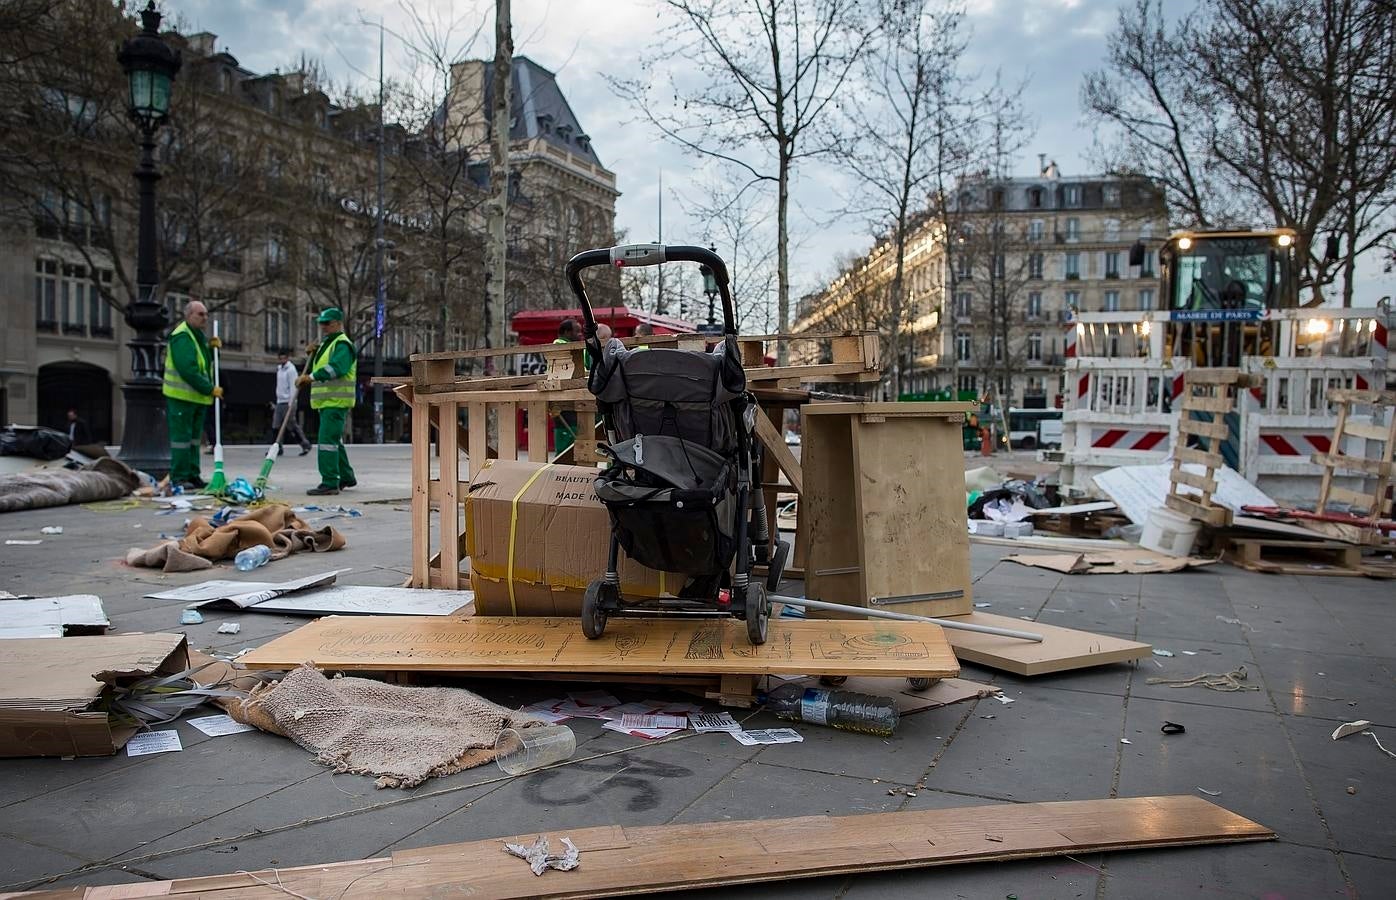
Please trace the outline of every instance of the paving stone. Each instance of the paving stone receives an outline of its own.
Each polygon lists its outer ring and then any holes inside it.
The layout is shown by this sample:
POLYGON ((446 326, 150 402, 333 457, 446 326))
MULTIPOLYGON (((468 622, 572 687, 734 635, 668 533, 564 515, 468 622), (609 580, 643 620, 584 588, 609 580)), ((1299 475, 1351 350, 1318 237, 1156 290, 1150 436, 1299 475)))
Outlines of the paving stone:
POLYGON ((1106 855, 1105 897, 1111 900, 1139 900, 1164 897, 1199 897, 1245 900, 1252 898, 1345 898, 1350 896, 1333 852, 1326 850, 1290 844, 1278 841, 1113 853, 1106 855))
POLYGON ((1035 620, 1048 624, 1081 630, 1127 636, 1134 635, 1139 614, 1139 604, 1136 599, 1112 594, 1097 594, 1057 590, 1052 593, 1035 620))
POLYGON ((1339 722, 1366 719, 1381 725, 1396 726, 1396 659, 1305 651, 1287 648, 1257 647, 1255 651, 1258 669, 1274 696, 1280 712, 1285 714, 1323 718, 1339 722))
POLYGON ((888 790, 907 787, 891 781, 832 775, 764 763, 759 753, 756 758, 741 765, 672 820, 683 823, 821 815, 842 816, 894 811, 904 802, 903 792, 890 796, 888 790))
POLYGON ((1326 846, 1327 834, 1314 811, 1283 726, 1273 714, 1212 706, 1188 705, 1131 697, 1124 736, 1133 742, 1122 747, 1119 796, 1182 794, 1201 796, 1198 788, 1221 792, 1219 797, 1206 797, 1270 828, 1287 841, 1321 847, 1326 846), (1165 720, 1185 725, 1187 731, 1180 735, 1161 735, 1160 728, 1165 720))
MULTIPOLYGON (((1370 737, 1358 733, 1333 742, 1331 735, 1334 726, 1332 722, 1287 716, 1284 722, 1320 808, 1340 848, 1374 856, 1396 858, 1396 822, 1390 813, 1396 806, 1396 778, 1391 777, 1396 761, 1382 753, 1370 737), (1356 791, 1352 794, 1346 793, 1349 787, 1356 791)), ((1390 750, 1396 753, 1396 734, 1389 729, 1375 728, 1374 732, 1390 750)))
POLYGON ((1232 708, 1266 712, 1273 712, 1273 706, 1263 677, 1249 648, 1243 645, 1209 644, 1181 641, 1159 646, 1174 653, 1173 657, 1151 656, 1140 663, 1139 671, 1131 687, 1132 696, 1172 703, 1232 708), (1198 686, 1183 687, 1164 684, 1149 684, 1150 677, 1175 681, 1192 679, 1204 674, 1220 675, 1234 671, 1243 665, 1246 669, 1246 679, 1241 683, 1259 690, 1221 691, 1198 686), (1183 653, 1192 648, 1195 656, 1183 653))
POLYGON ((1357 897, 1375 900, 1391 896, 1392 886, 1396 884, 1396 860, 1369 856, 1344 851, 1342 855, 1344 865, 1352 882, 1357 897))
POLYGON ((86 862, 84 858, 69 853, 0 835, 0 891, 21 886, 43 878, 61 874, 70 871, 86 862))

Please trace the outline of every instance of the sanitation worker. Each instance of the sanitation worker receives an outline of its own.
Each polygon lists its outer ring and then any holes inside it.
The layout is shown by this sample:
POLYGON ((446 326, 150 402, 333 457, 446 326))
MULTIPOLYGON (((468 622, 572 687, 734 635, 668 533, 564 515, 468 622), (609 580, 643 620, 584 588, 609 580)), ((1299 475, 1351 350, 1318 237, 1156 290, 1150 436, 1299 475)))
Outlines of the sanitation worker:
POLYGON ((339 308, 328 308, 317 317, 323 339, 319 345, 311 345, 306 349, 312 360, 310 374, 298 376, 296 386, 310 385, 311 407, 319 413, 317 456, 320 484, 306 493, 313 495, 337 495, 341 489, 355 487, 357 482, 342 441, 345 422, 356 402, 357 350, 344 332, 343 313, 339 308))
POLYGON ((171 333, 167 340, 162 391, 166 399, 171 456, 169 477, 171 483, 190 489, 200 489, 207 486, 200 474, 200 448, 206 414, 214 399, 223 395, 223 390, 212 383, 212 349, 221 345, 218 338, 206 338, 203 331, 208 319, 207 309, 202 302, 195 300, 185 305, 184 320, 171 333))

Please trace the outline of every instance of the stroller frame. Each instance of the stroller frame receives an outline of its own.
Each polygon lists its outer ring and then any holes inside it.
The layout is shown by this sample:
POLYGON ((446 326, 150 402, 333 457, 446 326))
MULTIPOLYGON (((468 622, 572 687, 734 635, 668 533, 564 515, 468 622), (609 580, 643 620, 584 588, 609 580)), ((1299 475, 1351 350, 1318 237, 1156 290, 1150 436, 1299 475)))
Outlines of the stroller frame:
MULTIPOLYGON (((779 585, 790 549, 788 542, 777 542, 773 553, 770 549, 771 532, 763 492, 759 490, 762 450, 752 431, 755 398, 746 390, 744 374, 739 389, 728 387, 735 395, 730 402, 735 424, 736 499, 731 526, 736 538, 731 565, 698 574, 690 573, 690 582, 676 597, 630 603, 622 596, 618 572, 621 527, 613 507, 606 572, 589 584, 584 596, 581 625, 586 638, 597 639, 604 635, 607 619, 615 617, 733 617, 745 620, 748 640, 755 646, 766 642, 771 604, 769 593, 779 585), (766 581, 751 578, 751 569, 760 563, 768 566, 766 581)), ((609 364, 597 335, 597 323, 580 273, 589 268, 604 266, 622 267, 659 265, 665 262, 698 262, 713 278, 722 301, 724 364, 742 369, 730 285, 726 264, 715 252, 701 247, 637 244, 582 251, 565 265, 569 285, 579 302, 584 322, 584 341, 589 354, 588 387, 598 398, 609 446, 619 444, 610 404, 600 398, 606 383, 598 384, 598 369, 609 364)))

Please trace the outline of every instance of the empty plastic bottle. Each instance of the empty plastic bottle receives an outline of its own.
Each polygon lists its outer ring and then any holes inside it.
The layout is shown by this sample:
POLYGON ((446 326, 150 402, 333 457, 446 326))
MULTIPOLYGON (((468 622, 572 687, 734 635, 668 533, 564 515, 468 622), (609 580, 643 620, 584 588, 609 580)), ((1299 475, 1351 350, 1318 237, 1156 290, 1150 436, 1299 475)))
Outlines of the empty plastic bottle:
POLYGON ((893 701, 888 698, 848 691, 808 688, 788 682, 761 697, 767 709, 781 718, 821 725, 846 730, 886 736, 893 733, 899 721, 899 712, 893 701))
POLYGON ((249 571, 264 565, 271 559, 271 549, 265 545, 257 545, 240 551, 235 558, 235 568, 240 571, 249 571))

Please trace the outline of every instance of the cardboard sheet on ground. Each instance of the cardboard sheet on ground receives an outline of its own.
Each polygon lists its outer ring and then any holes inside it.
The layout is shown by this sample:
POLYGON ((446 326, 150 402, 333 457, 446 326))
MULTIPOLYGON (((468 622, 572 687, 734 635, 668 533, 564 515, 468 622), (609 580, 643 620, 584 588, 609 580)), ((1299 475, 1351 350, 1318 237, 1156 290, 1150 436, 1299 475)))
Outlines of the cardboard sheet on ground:
MULTIPOLYGON (((1163 506, 1170 487, 1169 474, 1173 465, 1171 461, 1163 464, 1115 467, 1093 477, 1093 482, 1118 508, 1132 523, 1144 525, 1150 510, 1163 506)), ((1239 512, 1242 506, 1276 506, 1275 501, 1232 469, 1225 466, 1214 473, 1218 489, 1212 496, 1213 502, 1239 512)), ((1184 471, 1198 475, 1205 475, 1205 467, 1188 463, 1182 467, 1184 471)))
POLYGON ((111 626, 98 596, 87 594, 52 597, 0 599, 0 639, 33 638, 56 638, 68 635, 94 635, 103 633, 111 626))
MULTIPOLYGON (((958 678, 943 678, 925 691, 912 691, 904 678, 851 677, 833 689, 892 698, 900 714, 905 715, 945 706, 971 699, 987 697, 997 693, 1002 689, 995 686, 958 678)), ((807 687, 821 687, 818 677, 808 677, 796 679, 774 679, 782 681, 792 681, 807 687)))
POLYGON ((473 598, 473 592, 332 584, 338 572, 281 583, 244 582, 221 580, 202 583, 146 595, 151 598, 180 601, 192 606, 299 615, 386 615, 441 616, 449 615, 469 605, 473 598))
POLYGON ((947 617, 957 621, 1042 634, 1044 641, 1040 643, 986 634, 950 629, 944 631, 959 660, 1024 676, 1032 676, 1122 662, 1148 657, 1151 653, 1151 645, 1121 638, 1004 616, 976 612, 966 616, 947 617))
POLYGON ((1047 569, 1067 574, 1135 574, 1170 573, 1217 563, 1215 559, 1173 557, 1142 549, 1101 552, 1034 555, 1008 554, 1003 560, 1027 566, 1047 569))
POLYGON ((346 671, 541 672, 583 674, 603 674, 802 675, 813 674, 942 677, 958 675, 958 665, 940 627, 932 623, 840 620, 771 620, 767 644, 754 646, 748 641, 744 623, 732 619, 678 621, 650 619, 612 619, 602 639, 586 640, 577 619, 488 617, 457 618, 363 617, 332 616, 314 621, 243 656, 240 662, 249 669, 290 669, 309 660, 322 669, 346 671))
POLYGON ((0 655, 0 757, 43 756, 87 756, 110 755, 123 746, 138 729, 112 720, 99 703, 109 684, 121 679, 157 674, 173 674, 188 668, 188 653, 184 635, 154 633, 84 637, 17 639, 6 642, 0 655))

